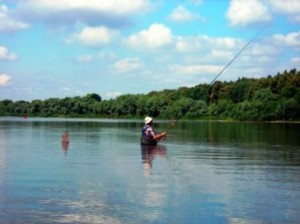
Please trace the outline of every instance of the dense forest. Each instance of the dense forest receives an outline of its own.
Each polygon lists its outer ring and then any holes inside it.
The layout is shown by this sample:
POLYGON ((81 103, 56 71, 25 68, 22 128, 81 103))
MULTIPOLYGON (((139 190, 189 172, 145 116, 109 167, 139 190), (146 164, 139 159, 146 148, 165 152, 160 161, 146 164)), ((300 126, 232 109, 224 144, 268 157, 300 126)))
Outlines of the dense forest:
POLYGON ((277 120, 300 121, 300 72, 294 69, 288 72, 279 73, 275 76, 270 76, 263 78, 256 79, 252 78, 240 78, 234 82, 225 82, 217 81, 211 85, 205 84, 200 84, 191 88, 185 87, 174 90, 170 90, 154 91, 147 94, 129 94, 120 96, 115 99, 106 100, 102 100, 98 94, 92 93, 85 96, 66 97, 61 99, 57 98, 52 98, 44 100, 33 100, 32 102, 22 101, 18 101, 14 102, 8 99, 0 101, 0 116, 23 116, 46 117, 82 117, 105 118, 140 118, 147 115, 163 119, 173 119, 178 117, 188 119, 210 119, 260 121, 273 121, 277 120))

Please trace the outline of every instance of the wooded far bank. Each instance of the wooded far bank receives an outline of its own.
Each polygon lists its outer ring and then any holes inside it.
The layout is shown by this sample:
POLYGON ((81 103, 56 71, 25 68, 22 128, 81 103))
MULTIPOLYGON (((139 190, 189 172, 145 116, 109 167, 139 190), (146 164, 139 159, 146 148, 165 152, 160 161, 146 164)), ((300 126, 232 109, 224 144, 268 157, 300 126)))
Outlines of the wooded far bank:
POLYGON ((212 85, 202 84, 192 87, 182 87, 175 90, 170 90, 154 91, 147 94, 132 94, 122 95, 114 99, 106 100, 102 100, 98 94, 92 93, 85 96, 80 96, 60 98, 50 98, 45 100, 21 101, 13 101, 9 99, 0 101, 0 116, 16 116, 51 117, 78 117, 101 118, 141 118, 147 115, 162 119, 172 119, 180 117, 186 119, 214 119, 229 120, 252 121, 274 121, 278 120, 287 121, 300 121, 300 72, 293 68, 290 72, 285 71, 276 75, 258 79, 250 78, 240 78, 236 81, 232 82, 225 82, 217 81, 212 85))

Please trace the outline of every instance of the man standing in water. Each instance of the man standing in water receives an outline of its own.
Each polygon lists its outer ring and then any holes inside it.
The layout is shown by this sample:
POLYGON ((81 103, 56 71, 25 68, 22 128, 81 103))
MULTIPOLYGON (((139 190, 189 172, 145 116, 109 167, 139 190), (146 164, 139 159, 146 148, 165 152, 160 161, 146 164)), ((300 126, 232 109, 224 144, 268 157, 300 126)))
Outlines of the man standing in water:
POLYGON ((153 119, 150 117, 148 116, 144 118, 145 124, 143 128, 142 129, 141 144, 144 145, 156 145, 158 141, 159 141, 167 135, 167 132, 163 132, 158 134, 155 134, 155 133, 152 126, 153 124, 153 119))
POLYGON ((61 143, 69 143, 69 135, 66 129, 65 131, 62 135, 61 141, 63 142, 61 143))
POLYGON ((61 139, 62 147, 65 152, 66 153, 68 149, 69 143, 69 135, 66 129, 65 131, 62 135, 61 139))

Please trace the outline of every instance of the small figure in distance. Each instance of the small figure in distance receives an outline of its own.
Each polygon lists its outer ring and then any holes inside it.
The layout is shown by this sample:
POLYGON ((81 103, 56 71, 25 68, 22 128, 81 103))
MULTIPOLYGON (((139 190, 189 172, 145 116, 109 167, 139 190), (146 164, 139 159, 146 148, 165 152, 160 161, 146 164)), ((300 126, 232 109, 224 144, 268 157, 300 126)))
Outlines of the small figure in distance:
POLYGON ((67 150, 68 152, 69 142, 69 135, 66 129, 64 133, 63 133, 61 138, 62 148, 64 151, 66 156, 67 150))
POLYGON ((62 143, 69 143, 69 135, 66 129, 62 135, 62 138, 61 139, 62 143))
POLYGON ((144 120, 145 124, 143 128, 142 129, 141 144, 144 145, 156 145, 162 138, 166 137, 167 133, 168 132, 164 132, 156 134, 153 129, 153 120, 151 117, 147 116, 144 120))

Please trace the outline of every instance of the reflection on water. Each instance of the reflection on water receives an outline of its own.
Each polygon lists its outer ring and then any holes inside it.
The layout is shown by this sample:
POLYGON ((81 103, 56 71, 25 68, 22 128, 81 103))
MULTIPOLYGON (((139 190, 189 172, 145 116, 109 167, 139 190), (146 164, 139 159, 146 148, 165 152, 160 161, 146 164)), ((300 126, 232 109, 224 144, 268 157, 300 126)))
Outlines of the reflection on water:
POLYGON ((65 155, 66 155, 69 148, 69 142, 61 142, 63 151, 64 151, 65 155))
POLYGON ((217 144, 241 144, 258 145, 267 144, 272 146, 281 145, 299 145, 299 135, 298 133, 300 124, 290 123, 258 123, 236 122, 178 122, 176 126, 177 128, 172 130, 171 134, 176 134, 176 142, 178 139, 179 142, 186 141, 189 143, 195 141, 196 143, 200 141, 208 143, 217 144))
MULTIPOLYGON (((55 119, 32 119, 0 118, 0 223, 128 223, 132 224, 145 223, 255 223, 300 223, 299 211, 300 207, 300 134, 299 124, 228 123, 214 122, 178 122, 177 126, 169 133, 168 139, 155 146, 140 146, 139 138, 143 121, 111 120, 55 119)), ((169 122, 157 121, 157 129, 163 130, 169 127, 169 122)))
POLYGON ((142 161, 143 162, 144 174, 147 176, 151 174, 151 170, 153 162, 154 157, 159 155, 160 156, 165 156, 166 154, 166 147, 163 145, 141 145, 142 161))

